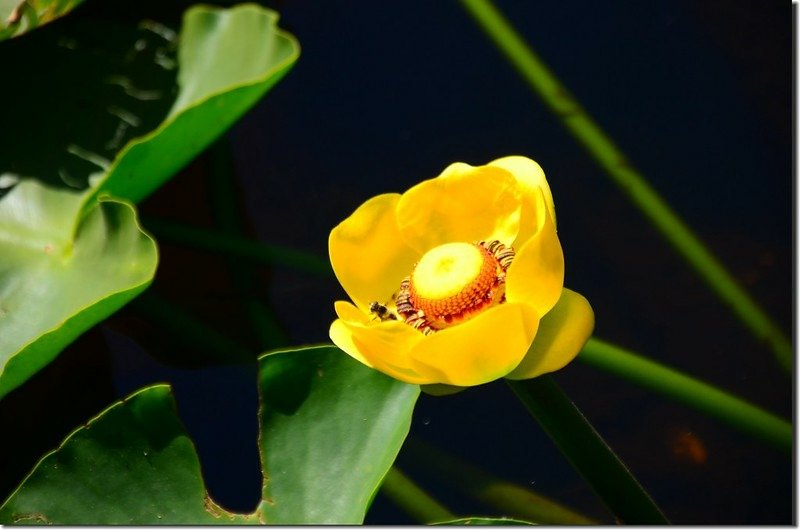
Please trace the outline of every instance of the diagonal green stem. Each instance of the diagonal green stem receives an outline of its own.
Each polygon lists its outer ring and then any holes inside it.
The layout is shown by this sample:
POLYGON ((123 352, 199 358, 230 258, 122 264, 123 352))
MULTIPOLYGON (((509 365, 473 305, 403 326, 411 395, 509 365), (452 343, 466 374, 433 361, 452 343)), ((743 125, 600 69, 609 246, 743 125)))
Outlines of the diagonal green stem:
POLYGON ((529 380, 519 381, 506 380, 510 387, 576 470, 580 473, 619 520, 627 524, 669 524, 664 515, 627 468, 550 376, 546 375, 529 380))
MULTIPOLYGON (((235 173, 233 156, 227 136, 222 136, 208 151, 210 162, 209 187, 211 191, 212 204, 217 224, 224 233, 233 236, 243 235, 244 225, 238 204, 235 184, 235 173)), ((261 300, 258 295, 259 278, 250 264, 228 257, 226 262, 233 285, 238 295, 243 301, 261 348, 265 350, 288 344, 288 338, 279 323, 274 311, 261 300)))
POLYGON ((333 276, 333 270, 328 262, 314 255, 287 247, 262 243, 244 237, 232 235, 219 230, 210 230, 146 216, 143 220, 143 226, 160 240, 177 243, 202 250, 218 253, 258 264, 283 267, 320 276, 333 276))
POLYGON ((527 488, 500 479, 431 445, 413 437, 408 437, 403 450, 417 463, 425 468, 437 472, 436 476, 449 486, 480 502, 499 510, 503 517, 508 517, 530 521, 538 524, 559 525, 595 525, 599 523, 527 488))
MULTIPOLYGON (((792 429, 791 424, 739 398, 681 372, 649 360, 642 356, 597 339, 590 339, 580 356, 579 359, 595 367, 651 389, 725 422, 734 427, 754 436, 768 440, 785 449, 791 449, 792 429)), ((146 226, 154 225, 156 234, 166 233, 175 242, 235 257, 250 257, 252 261, 278 265, 287 265, 282 259, 283 253, 275 251, 269 246, 244 238, 233 238, 233 244, 219 233, 178 224, 149 219, 146 226)), ((301 262, 307 264, 309 272, 325 275, 333 274, 326 261, 312 254, 294 250, 285 254, 294 257, 290 263, 301 262)))
POLYGON ((180 307, 157 295, 151 288, 131 302, 130 307, 133 311, 156 323, 161 326, 171 330, 180 340, 197 349, 192 355, 203 354, 203 360, 215 362, 224 362, 230 364, 255 362, 255 354, 250 352, 243 346, 196 319, 180 307))
POLYGON ((789 453, 792 449, 792 427, 790 423, 754 405, 701 381, 695 379, 666 366, 644 358, 624 349, 593 337, 588 342, 577 358, 595 367, 616 375, 689 406, 718 419, 742 431, 767 441, 789 453))
POLYGON ((380 491, 397 505, 418 521, 424 524, 453 520, 455 516, 418 486, 395 466, 389 469, 380 491))
POLYGON ((631 166, 622 152, 593 120, 497 9, 490 0, 461 0, 466 9, 533 90, 602 167, 662 234, 752 332, 757 339, 765 341, 770 347, 783 368, 790 371, 793 357, 792 345, 780 329, 725 269, 690 229, 647 182, 642 174, 631 166))

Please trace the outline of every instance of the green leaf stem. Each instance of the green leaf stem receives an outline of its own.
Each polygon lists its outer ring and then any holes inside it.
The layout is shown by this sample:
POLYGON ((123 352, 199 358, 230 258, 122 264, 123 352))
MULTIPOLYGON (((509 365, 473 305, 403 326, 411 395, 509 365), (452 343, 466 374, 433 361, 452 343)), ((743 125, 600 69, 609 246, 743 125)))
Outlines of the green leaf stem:
POLYGON ((742 399, 697 379, 693 378, 674 369, 637 355, 625 349, 596 338, 591 338, 580 353, 578 359, 597 368, 620 377, 700 411, 750 435, 768 442, 789 454, 792 450, 793 434, 792 424, 742 399))
POLYGON ((787 371, 791 370, 793 359, 792 345, 782 331, 758 305, 649 183, 642 174, 631 165, 621 150, 581 106, 490 0, 460 0, 464 7, 533 91, 562 122, 569 131, 664 237, 752 333, 754 337, 769 345, 779 364, 787 371))
POLYGON ((464 525, 487 526, 516 526, 533 525, 534 523, 516 519, 508 518, 471 517, 468 517, 435 523, 433 525, 464 525))
POLYGON ((514 518, 522 519, 538 524, 561 525, 597 525, 597 522, 553 500, 535 492, 530 488, 506 481, 483 470, 415 437, 409 437, 404 446, 404 453, 410 456, 414 463, 434 473, 437 479, 456 491, 463 492, 471 498, 493 508, 493 512, 514 518))
POLYGON ((667 519, 627 468, 550 376, 545 375, 530 380, 516 381, 506 380, 510 387, 576 470, 581 474, 616 517, 622 522, 628 524, 668 524, 667 519))
POLYGON ((390 469, 385 478, 380 491, 394 503, 419 522, 426 524, 433 524, 437 522, 452 520, 456 517, 436 500, 423 490, 398 468, 395 466, 390 469))
POLYGON ((214 253, 260 265, 281 267, 317 276, 335 278, 333 270, 328 260, 313 254, 285 246, 263 243, 250 238, 227 233, 222 230, 201 228, 158 218, 145 217, 143 223, 160 241, 176 243, 192 248, 214 253))

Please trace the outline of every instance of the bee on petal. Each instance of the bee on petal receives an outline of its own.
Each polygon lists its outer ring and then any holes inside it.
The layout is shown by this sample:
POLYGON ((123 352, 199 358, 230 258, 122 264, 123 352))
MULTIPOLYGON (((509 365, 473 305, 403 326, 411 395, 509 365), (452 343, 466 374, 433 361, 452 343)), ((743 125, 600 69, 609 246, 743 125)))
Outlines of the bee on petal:
POLYGON ((382 304, 377 301, 372 301, 369 306, 370 312, 377 318, 382 321, 391 320, 397 320, 397 318, 386 305, 382 304))

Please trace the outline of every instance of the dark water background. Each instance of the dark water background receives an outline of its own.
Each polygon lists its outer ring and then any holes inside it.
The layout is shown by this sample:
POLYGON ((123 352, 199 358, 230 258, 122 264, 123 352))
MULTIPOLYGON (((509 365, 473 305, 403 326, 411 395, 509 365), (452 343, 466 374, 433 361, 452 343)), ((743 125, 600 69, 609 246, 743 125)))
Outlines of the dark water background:
MULTIPOLYGON (((477 165, 511 153, 536 159, 545 170, 555 199, 566 262, 566 285, 589 298, 597 315, 596 335, 696 376, 788 418, 793 416, 793 381, 778 369, 769 349, 755 340, 670 247, 529 90, 457 2, 286 1, 270 4, 281 12, 281 25, 299 38, 303 54, 292 72, 230 132, 242 208, 253 237, 326 256, 328 231, 373 194, 403 191, 457 160, 477 165)), ((498 5, 571 92, 786 333, 793 329, 792 11, 788 2, 699 1, 531 2, 505 0, 498 5)), ((175 385, 180 414, 197 445, 210 493, 222 506, 250 510, 260 497, 254 367, 166 366, 171 351, 191 355, 186 346, 127 308, 69 348, 57 361, 0 404, 0 419, 19 428, 18 442, 3 440, 3 498, 42 455, 71 430, 112 401, 148 383, 167 379, 175 385)), ((675 523, 786 524, 795 521, 793 462, 787 455, 698 413, 576 361, 554 377, 675 523), (703 450, 704 459, 685 450, 687 441, 703 450)), ((411 434, 508 480, 523 484, 606 523, 613 519, 501 381, 445 398, 420 397, 411 434)), ((162 262, 153 289, 249 345, 256 343, 221 258, 162 243, 162 262)), ((257 293, 269 302, 291 345, 327 341, 334 300, 346 297, 335 281, 276 268, 261 271, 257 293)), ((212 227, 208 156, 202 156, 141 206, 142 214, 212 227)), ((452 510, 464 514, 487 514, 491 511, 458 497, 402 451, 398 464, 452 510)), ((380 494, 368 516, 367 523, 414 523, 380 494)))

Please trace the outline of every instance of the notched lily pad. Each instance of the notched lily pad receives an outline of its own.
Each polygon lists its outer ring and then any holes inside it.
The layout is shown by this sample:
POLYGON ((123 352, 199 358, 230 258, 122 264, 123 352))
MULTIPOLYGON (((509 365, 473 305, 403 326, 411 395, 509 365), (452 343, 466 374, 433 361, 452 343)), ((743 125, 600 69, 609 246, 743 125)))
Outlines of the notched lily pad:
POLYGON ((67 437, 60 447, 43 458, 33 471, 0 509, 0 520, 5 524, 103 524, 107 525, 146 524, 195 524, 244 523, 231 514, 224 513, 207 498, 195 449, 177 417, 169 386, 155 385, 141 390, 123 401, 116 403, 67 437))
POLYGON ((265 476, 270 477, 265 483, 261 508, 266 520, 283 524, 360 524, 386 473, 393 463, 408 432, 414 405, 419 394, 419 387, 400 382, 362 365, 337 348, 330 346, 284 352, 261 357, 260 392, 262 403, 262 427, 260 440, 265 476))
POLYGON ((0 344, 0 398, 21 384, 37 371, 53 360, 62 349, 84 331, 118 309, 146 287, 154 276, 158 259, 156 244, 139 227, 134 210, 129 204, 108 200, 95 203, 82 219, 78 217, 82 202, 82 195, 53 189, 31 180, 20 182, 0 203, 0 344))
POLYGON ((289 70, 300 50, 294 38, 278 29, 275 12, 250 4, 227 9, 199 6, 186 12, 179 42, 174 30, 148 19, 133 26, 106 18, 103 13, 70 17, 23 39, 15 39, 0 46, 0 63, 9 82, 0 83, 0 98, 4 104, 4 127, 0 128, 0 385, 0 398, 47 364, 75 337, 122 306, 152 280, 157 262, 155 244, 138 229, 131 206, 102 199, 109 196, 134 201, 145 198, 220 135, 289 70))
POLYGON ((134 24, 109 17, 98 3, 95 10, 87 10, 24 39, 14 40, 0 46, 0 61, 3 78, 14 81, 0 84, 0 101, 4 101, 4 127, 0 129, 0 195, 15 182, 32 178, 53 186, 73 190, 86 190, 88 208, 93 197, 106 194, 136 202, 146 197, 223 133, 287 73, 299 55, 299 46, 293 36, 277 28, 278 14, 251 3, 227 9, 195 5, 185 13, 180 35, 172 27, 146 18, 134 24))
POLYGON ((227 10, 197 5, 186 12, 181 35, 178 59, 180 70, 178 78, 179 92, 166 120, 153 133, 132 142, 120 154, 98 186, 95 195, 109 194, 138 202, 150 194, 224 132, 286 74, 299 56, 299 45, 292 35, 278 29, 278 14, 253 4, 245 4, 227 10))
POLYGON ((264 472, 263 500, 253 514, 234 514, 213 503, 205 490, 196 453, 176 415, 172 398, 166 385, 151 386, 116 404, 68 437, 60 447, 43 458, 20 486, 0 508, 0 523, 69 524, 93 525, 98 524, 360 524, 379 485, 394 460, 406 436, 420 388, 398 382, 364 366, 331 345, 272 353, 262 358, 259 376, 260 397, 260 449, 264 472))

